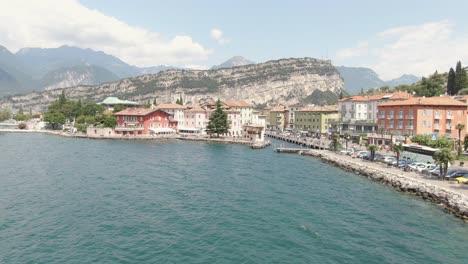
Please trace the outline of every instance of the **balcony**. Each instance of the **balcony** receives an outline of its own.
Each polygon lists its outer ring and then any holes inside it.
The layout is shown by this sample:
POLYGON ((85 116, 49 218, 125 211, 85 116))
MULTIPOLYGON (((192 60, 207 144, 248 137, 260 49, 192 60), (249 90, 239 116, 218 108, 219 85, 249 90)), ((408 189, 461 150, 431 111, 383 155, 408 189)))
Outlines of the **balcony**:
POLYGON ((449 119, 453 119, 454 118, 452 114, 447 114, 446 118, 449 119))
POLYGON ((377 118, 381 119, 385 119, 385 115, 383 114, 377 116, 379 117, 377 118))
POLYGON ((398 119, 403 119, 404 117, 404 115, 398 115, 398 119))
POLYGON ((387 127, 387 128, 392 129, 394 128, 393 124, 389 124, 387 127))
POLYGON ((440 114, 438 114, 436 113, 434 118, 436 119, 440 119, 441 118, 440 114))
POLYGON ((397 129, 398 128, 399 129, 403 129, 403 125, 398 125, 397 129))
POLYGON ((440 130, 440 125, 438 124, 434 124, 434 129, 436 130, 440 130))
POLYGON ((452 130, 453 128, 454 127, 450 124, 446 124, 446 130, 452 130))
POLYGON ((387 119, 394 119, 394 115, 389 115, 388 114, 387 119))
POLYGON ((414 129, 414 126, 412 125, 406 125, 406 129, 414 129))
POLYGON ((406 115, 405 118, 408 119, 412 119, 410 120, 414 119, 414 115, 406 115))

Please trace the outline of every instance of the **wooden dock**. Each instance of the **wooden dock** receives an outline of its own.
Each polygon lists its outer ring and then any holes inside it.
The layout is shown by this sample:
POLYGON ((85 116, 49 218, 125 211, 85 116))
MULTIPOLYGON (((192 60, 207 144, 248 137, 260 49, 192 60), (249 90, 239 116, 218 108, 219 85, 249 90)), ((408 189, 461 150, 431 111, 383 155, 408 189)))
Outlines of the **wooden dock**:
POLYGON ((331 140, 325 139, 316 139, 318 138, 310 139, 305 139, 287 136, 282 135, 274 133, 275 132, 266 132, 265 135, 271 138, 273 138, 291 143, 308 148, 315 149, 329 149, 330 141, 331 140))

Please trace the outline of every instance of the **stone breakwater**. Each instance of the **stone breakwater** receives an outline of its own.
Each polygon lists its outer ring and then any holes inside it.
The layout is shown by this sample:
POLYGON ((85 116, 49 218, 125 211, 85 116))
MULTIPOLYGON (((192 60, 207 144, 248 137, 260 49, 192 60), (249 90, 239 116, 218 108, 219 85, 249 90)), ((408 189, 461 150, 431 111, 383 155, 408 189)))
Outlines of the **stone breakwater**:
POLYGON ((324 162, 328 163, 347 171, 373 179, 394 187, 398 191, 409 193, 438 204, 448 212, 467 221, 468 219, 468 196, 456 192, 445 187, 441 187, 409 176, 402 173, 400 174, 385 170, 384 168, 374 168, 353 160, 349 160, 338 157, 333 153, 327 153, 323 151, 313 150, 309 150, 302 152, 302 155, 319 158, 324 162))

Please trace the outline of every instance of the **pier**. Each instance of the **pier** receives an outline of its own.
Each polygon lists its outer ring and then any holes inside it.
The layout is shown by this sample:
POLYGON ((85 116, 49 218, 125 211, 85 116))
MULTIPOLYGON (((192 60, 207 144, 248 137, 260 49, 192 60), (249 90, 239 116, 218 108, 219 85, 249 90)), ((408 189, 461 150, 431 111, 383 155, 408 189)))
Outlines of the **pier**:
POLYGON ((308 148, 315 149, 329 149, 330 141, 330 140, 323 138, 309 138, 309 139, 294 137, 282 135, 274 132, 268 131, 266 131, 265 134, 266 136, 291 143, 308 148))

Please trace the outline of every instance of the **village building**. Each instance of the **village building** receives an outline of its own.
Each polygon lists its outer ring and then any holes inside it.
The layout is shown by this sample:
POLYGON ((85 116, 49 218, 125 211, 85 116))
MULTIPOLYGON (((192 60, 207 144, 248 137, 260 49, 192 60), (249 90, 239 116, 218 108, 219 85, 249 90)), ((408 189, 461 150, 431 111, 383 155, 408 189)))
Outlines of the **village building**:
POLYGON ((184 134, 206 134, 206 130, 212 110, 207 107, 206 105, 203 107, 199 105, 192 105, 194 106, 189 106, 184 110, 184 114, 183 123, 179 125, 179 133, 184 134))
MULTIPOLYGON (((400 136, 407 135, 411 136, 420 134, 429 135, 436 137, 440 135, 444 135, 458 140, 458 131, 456 128, 457 124, 463 124, 466 128, 467 120, 467 104, 447 96, 441 96, 439 97, 432 97, 426 98, 424 97, 412 98, 402 101, 396 101, 383 103, 378 106, 378 118, 379 132, 383 134, 388 134, 400 136)), ((465 137, 466 129, 461 130, 461 138, 465 137)))
POLYGON ((184 112, 187 107, 182 105, 176 104, 169 103, 165 104, 160 104, 156 106, 155 107, 155 108, 163 111, 173 115, 174 120, 178 121, 178 122, 181 127, 184 123, 184 112))
POLYGON ((287 106, 280 104, 278 104, 270 109, 269 111, 268 126, 270 129, 282 131, 288 129, 289 127, 289 111, 287 106))
POLYGON ((133 136, 167 134, 174 134, 177 130, 178 122, 173 119, 173 115, 159 109, 131 108, 129 108, 114 114, 117 118, 117 125, 114 130, 117 135, 129 136, 133 136))
POLYGON ((301 110, 304 106, 303 104, 299 103, 291 105, 288 106, 289 112, 289 129, 293 130, 297 130, 295 126, 295 120, 296 112, 301 110))
POLYGON ((395 92, 393 93, 383 93, 372 95, 360 95, 344 98, 338 101, 338 115, 339 113, 338 122, 334 125, 340 133, 347 132, 354 134, 373 133, 377 132, 378 108, 379 104, 392 101, 401 101, 412 97, 412 95, 406 92, 395 92))
POLYGON ((140 104, 135 102, 124 100, 120 100, 119 98, 115 97, 108 97, 102 101, 103 102, 96 103, 105 107, 107 111, 113 111, 115 106, 118 105, 123 105, 127 107, 128 108, 135 108, 140 106, 140 104))
POLYGON ((311 106, 305 107, 298 111, 296 111, 295 120, 295 124, 296 130, 301 131, 305 131, 313 133, 317 135, 322 134, 326 134, 332 131, 332 124, 338 120, 338 109, 336 105, 327 105, 325 106, 311 106))
POLYGON ((229 109, 239 111, 240 116, 240 120, 241 126, 244 125, 248 124, 253 122, 253 107, 249 103, 242 101, 226 101, 222 103, 225 104, 223 105, 229 108, 229 109))

